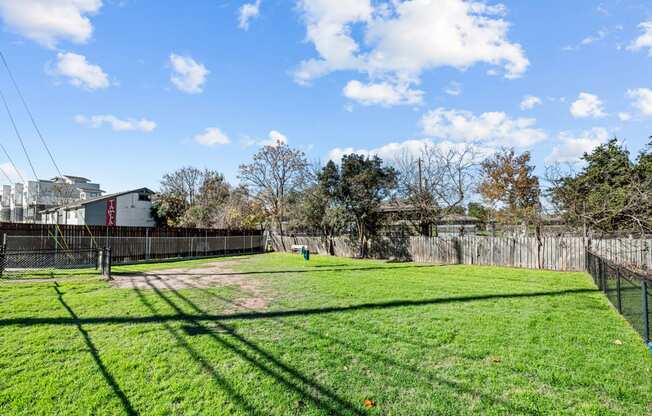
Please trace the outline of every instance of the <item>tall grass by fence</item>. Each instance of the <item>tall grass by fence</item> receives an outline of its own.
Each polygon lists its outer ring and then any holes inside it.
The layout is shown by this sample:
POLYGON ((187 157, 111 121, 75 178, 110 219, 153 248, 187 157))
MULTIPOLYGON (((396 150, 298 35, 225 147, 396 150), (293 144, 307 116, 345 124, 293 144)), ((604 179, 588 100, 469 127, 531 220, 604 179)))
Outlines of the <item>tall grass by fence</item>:
MULTIPOLYGON (((608 260, 639 269, 652 270, 652 240, 627 238, 617 239, 594 239, 590 240, 580 237, 545 237, 539 240, 535 237, 506 237, 467 236, 463 237, 382 237, 371 240, 368 252, 371 257, 385 259, 393 258, 425 263, 492 265, 565 271, 586 271, 586 258, 585 253, 587 249, 608 260)), ((301 236, 303 237, 283 237, 286 250, 295 244, 305 245, 312 251, 319 254, 328 254, 329 241, 322 237, 301 236)), ((356 242, 347 237, 337 237, 332 240, 335 256, 354 257, 359 253, 356 242)), ((274 234, 272 240, 275 251, 283 251, 283 246, 280 236, 274 234)))

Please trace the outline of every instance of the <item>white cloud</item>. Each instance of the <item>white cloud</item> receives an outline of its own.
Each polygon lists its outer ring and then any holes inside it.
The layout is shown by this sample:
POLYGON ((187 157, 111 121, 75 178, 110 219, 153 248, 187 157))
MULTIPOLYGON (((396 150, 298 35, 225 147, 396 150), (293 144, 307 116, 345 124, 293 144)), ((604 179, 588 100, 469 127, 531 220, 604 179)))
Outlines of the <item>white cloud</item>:
POLYGON ((174 73, 170 77, 171 82, 175 85, 177 89, 185 93, 194 94, 201 93, 209 71, 203 64, 197 62, 192 58, 188 56, 182 56, 172 53, 169 58, 174 73))
POLYGON ((530 95, 526 95, 523 99, 520 104, 520 109, 523 110, 529 110, 534 108, 534 107, 542 104, 542 100, 538 97, 530 95))
POLYGON ((105 89, 111 85, 108 76, 100 66, 89 63, 85 56, 69 52, 57 54, 57 61, 54 67, 51 71, 51 74, 68 78, 68 82, 75 86, 89 90, 105 89))
POLYGON ((587 117, 598 118, 604 117, 607 115, 604 111, 603 103, 598 96, 589 93, 583 92, 579 94, 579 95, 577 100, 571 104, 570 111, 574 118, 589 118, 587 117))
POLYGON ((205 129, 202 133, 198 134, 193 137, 194 141, 202 145, 212 147, 218 145, 226 145, 230 143, 229 137, 218 128, 214 127, 210 127, 205 129))
POLYGON ((589 45, 593 43, 604 39, 609 35, 609 31, 605 28, 602 28, 597 32, 593 35, 588 36, 583 39, 580 43, 581 46, 589 45))
POLYGON ((333 71, 352 70, 368 73, 371 83, 377 84, 379 80, 399 85, 403 83, 417 83, 423 71, 448 66, 463 70, 479 63, 503 67, 506 78, 516 78, 524 73, 529 64, 520 45, 510 42, 507 38, 509 23, 502 19, 505 9, 502 5, 490 6, 480 2, 457 0, 428 1, 424 0, 371 2, 371 0, 297 0, 307 28, 307 40, 315 46, 318 57, 301 62, 294 74, 297 82, 304 84, 333 71), (354 33, 360 33, 359 39, 355 37, 354 33))
POLYGON ((102 0, 0 0, 0 14, 6 25, 10 30, 49 48, 54 48, 60 40, 68 40, 79 44, 87 42, 91 37, 93 28, 88 16, 97 13, 102 5, 102 0))
POLYGON ((641 115, 646 116, 652 116, 652 90, 647 88, 640 88, 636 89, 631 89, 627 91, 627 97, 633 101, 633 106, 639 111, 641 115))
POLYGON ((630 113, 626 112, 621 112, 617 114, 619 115, 618 116, 621 121, 627 121, 631 120, 632 117, 630 113))
POLYGON ((139 120, 131 118, 125 119, 121 119, 113 115, 108 114, 106 115, 94 115, 89 117, 82 115, 78 115, 74 117, 74 121, 81 125, 86 125, 93 128, 98 128, 104 125, 108 125, 115 131, 138 131, 148 133, 153 131, 158 125, 153 121, 143 118, 139 120))
POLYGON ((644 33, 627 46, 628 50, 636 51, 647 48, 650 56, 652 56, 652 21, 648 21, 640 24, 638 26, 644 33))
POLYGON ((421 123, 424 133, 428 136, 454 141, 478 143, 490 146, 504 146, 527 147, 546 139, 546 133, 539 129, 535 128, 536 120, 532 118, 511 118, 503 112, 486 112, 477 116, 469 111, 439 108, 426 113, 422 118, 421 123))
POLYGON ((288 140, 285 135, 276 130, 271 130, 268 135, 267 139, 256 141, 255 144, 262 146, 276 146, 280 144, 288 144, 288 140))
POLYGON ((448 85, 444 90, 445 93, 452 96, 459 96, 462 92, 462 85, 458 82, 453 81, 448 84, 448 85))
POLYGON ((388 82, 364 84, 356 80, 352 80, 347 83, 343 90, 344 96, 363 105, 380 105, 384 106, 405 105, 413 105, 422 103, 423 91, 411 89, 405 84, 400 85, 388 83, 388 82))
POLYGON ((601 3, 596 7, 596 11, 601 14, 605 16, 607 16, 610 14, 607 8, 601 3))
POLYGON ((613 33, 619 32, 623 30, 623 25, 615 25, 611 29, 604 27, 599 30, 593 34, 585 37, 578 44, 574 45, 568 45, 563 47, 562 50, 567 51, 576 51, 584 47, 603 40, 605 39, 613 33))
POLYGON ((7 176, 11 182, 24 182, 24 176, 21 171, 16 170, 11 162, 8 162, 0 164, 0 170, 5 173, 0 176, 0 180, 3 184, 7 176))
POLYGON ((603 128, 594 128, 590 130, 584 131, 577 135, 570 132, 562 132, 559 136, 560 144, 553 147, 551 154, 546 158, 546 162, 550 163, 559 162, 561 163, 578 161, 585 153, 589 153, 596 147, 606 142, 609 138, 609 132, 603 128))
POLYGON ((256 139, 248 137, 241 141, 242 145, 245 148, 253 146, 276 146, 279 144, 288 144, 288 140, 287 136, 276 130, 271 130, 268 135, 268 138, 264 139, 256 139))
POLYGON ((475 154, 479 156, 487 156, 495 151, 494 148, 465 143, 456 143, 448 141, 443 141, 435 142, 430 139, 414 139, 401 142, 395 142, 389 143, 377 148, 371 149, 349 147, 343 148, 337 147, 330 150, 326 159, 339 163, 344 155, 355 153, 363 155, 368 157, 377 156, 387 163, 392 163, 405 154, 418 157, 426 145, 434 145, 445 151, 445 150, 453 148, 463 149, 472 146, 475 154))
POLYGON ((260 15, 260 0, 257 0, 253 3, 246 3, 242 5, 239 9, 239 27, 244 30, 248 30, 250 21, 260 15))

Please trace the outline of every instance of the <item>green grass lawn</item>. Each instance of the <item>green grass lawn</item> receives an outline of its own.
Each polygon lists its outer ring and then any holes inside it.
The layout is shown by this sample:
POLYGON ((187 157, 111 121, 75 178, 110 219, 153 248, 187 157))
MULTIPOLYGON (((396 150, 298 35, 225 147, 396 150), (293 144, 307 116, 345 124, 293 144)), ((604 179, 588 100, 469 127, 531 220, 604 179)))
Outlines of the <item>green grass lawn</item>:
MULTIPOLYGON (((75 278, 86 276, 100 276, 100 270, 92 267, 86 268, 54 268, 32 269, 12 269, 0 277, 0 283, 3 280, 22 280, 45 279, 52 279, 75 278)), ((186 268, 196 268, 204 266, 208 263, 212 263, 229 259, 224 256, 219 258, 201 258, 189 260, 176 259, 157 263, 153 262, 144 262, 136 264, 124 265, 114 265, 112 268, 115 273, 124 273, 139 272, 155 270, 162 270, 181 267, 186 268)))
MULTIPOLYGON (((246 257, 228 267, 256 283, 269 302, 266 308, 254 311, 235 307, 231 302, 246 295, 238 284, 210 289, 115 289, 94 275, 54 282, 0 283, 0 414, 48 414, 306 415, 573 414, 598 415, 652 415, 652 358, 638 335, 612 308, 587 275, 478 266, 431 266, 315 256, 307 263, 297 255, 272 254, 246 257)), ((182 267, 185 263, 115 268, 120 273, 182 267)), ((205 263, 194 261, 189 266, 198 267, 205 263)))

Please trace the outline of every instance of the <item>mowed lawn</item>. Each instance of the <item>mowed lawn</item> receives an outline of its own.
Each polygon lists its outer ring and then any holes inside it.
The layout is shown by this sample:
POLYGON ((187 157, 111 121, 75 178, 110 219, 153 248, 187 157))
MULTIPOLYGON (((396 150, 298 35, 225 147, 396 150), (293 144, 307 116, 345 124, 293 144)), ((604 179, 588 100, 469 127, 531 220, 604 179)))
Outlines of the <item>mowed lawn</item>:
MULTIPOLYGON (((614 310, 585 273, 565 273, 476 266, 432 266, 314 256, 308 263, 297 255, 271 254, 241 258, 239 263, 228 266, 240 279, 215 288, 171 289, 117 289, 96 277, 66 278, 57 282, 0 283, 0 414, 95 415, 131 414, 224 415, 378 415, 521 414, 652 415, 652 358, 638 335, 614 310), (239 302, 250 295, 241 278, 250 279, 267 306, 251 309, 239 302)), ((181 266, 174 264, 115 268, 120 273, 181 266)))

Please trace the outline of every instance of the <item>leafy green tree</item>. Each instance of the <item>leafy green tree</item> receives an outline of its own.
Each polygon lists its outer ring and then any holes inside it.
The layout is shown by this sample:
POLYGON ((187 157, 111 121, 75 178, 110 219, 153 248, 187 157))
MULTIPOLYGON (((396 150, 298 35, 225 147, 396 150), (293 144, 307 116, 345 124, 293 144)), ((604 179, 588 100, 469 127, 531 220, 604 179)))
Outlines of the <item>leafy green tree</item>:
POLYGON ((194 204, 187 209, 181 219, 181 224, 188 227, 197 227, 206 228, 215 226, 215 220, 223 208, 229 197, 230 191, 230 186, 226 181, 223 175, 214 171, 206 170, 201 173, 198 191, 194 199, 194 204))
POLYGON ((476 202, 470 202, 467 207, 467 211, 468 215, 479 219, 481 227, 485 228, 490 219, 491 215, 490 209, 480 203, 476 202))
POLYGON ((590 230, 603 233, 626 232, 649 233, 652 229, 652 155, 650 145, 646 146, 637 157, 635 163, 631 161, 629 151, 615 138, 589 152, 581 158, 586 162, 581 171, 555 177, 548 192, 551 200, 567 223, 590 230))
POLYGON ((360 257, 366 257, 369 237, 377 233, 382 219, 382 215, 379 210, 382 202, 388 198, 397 186, 397 174, 393 167, 384 167, 381 159, 376 156, 371 158, 356 154, 343 155, 339 172, 339 185, 336 191, 336 196, 344 209, 353 219, 360 249, 360 257))
POLYGON ((201 170, 194 167, 184 167, 164 175, 161 181, 160 191, 155 198, 153 206, 153 213, 158 225, 196 227, 214 227, 213 220, 227 199, 230 191, 230 186, 226 181, 221 173, 207 169, 201 170))
POLYGON ((247 188, 243 186, 239 186, 230 192, 227 200, 218 212, 218 216, 214 219, 216 228, 235 229, 256 229, 261 227, 264 223, 266 218, 266 214, 259 201, 251 197, 247 188))
POLYGON ((186 201, 181 197, 175 194, 165 193, 159 193, 154 198, 152 208, 152 214, 158 227, 171 227, 180 226, 180 220, 188 208, 186 201))
POLYGON ((348 220, 347 215, 339 201, 338 191, 340 183, 339 168, 330 160, 324 167, 315 169, 314 182, 303 192, 300 202, 296 208, 294 217, 295 221, 295 228, 313 231, 318 231, 327 239, 329 254, 334 254, 333 237, 346 228, 348 220))

